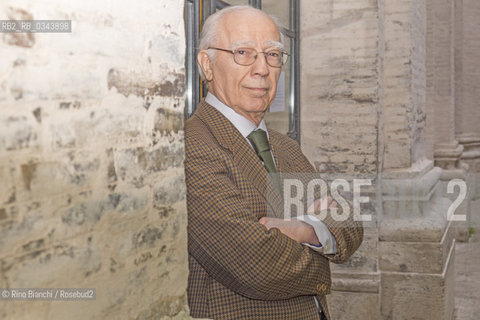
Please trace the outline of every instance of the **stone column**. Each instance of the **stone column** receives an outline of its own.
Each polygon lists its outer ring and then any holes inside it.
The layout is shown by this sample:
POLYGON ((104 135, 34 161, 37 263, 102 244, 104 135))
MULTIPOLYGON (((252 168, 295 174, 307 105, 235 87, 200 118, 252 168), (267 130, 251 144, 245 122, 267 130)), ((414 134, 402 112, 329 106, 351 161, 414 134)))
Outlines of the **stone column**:
MULTIPOLYGON (((454 236, 445 215, 450 201, 443 197, 440 180, 442 172, 429 158, 428 150, 432 150, 428 143, 425 127, 427 121, 426 102, 426 54, 427 8, 425 0, 380 0, 379 16, 381 29, 380 40, 381 77, 380 82, 382 96, 380 105, 382 129, 379 134, 380 150, 378 160, 381 165, 380 173, 382 178, 379 184, 379 239, 378 246, 380 282, 381 319, 451 319, 454 309, 453 288, 454 236)), ((448 102, 444 107, 448 109, 448 102)))
POLYGON ((472 197, 476 199, 480 197, 480 183, 479 179, 480 167, 480 124, 479 126, 480 112, 479 102, 480 98, 480 35, 477 33, 480 28, 480 21, 478 17, 480 14, 480 2, 473 0, 456 0, 455 27, 455 72, 456 78, 455 98, 456 108, 455 116, 456 140, 465 147, 460 159, 468 163, 473 177, 474 184, 471 188, 472 197))
MULTIPOLYGON (((444 195, 454 201, 460 195, 456 193, 449 193, 448 187, 453 179, 461 179, 467 186, 467 191, 472 187, 467 164, 461 160, 464 145, 459 144, 455 137, 455 46, 454 28, 455 20, 455 5, 453 0, 427 0, 427 104, 428 116, 433 133, 434 157, 435 165, 443 169, 441 178, 444 195)), ((455 223, 456 239, 464 241, 468 240, 468 236, 470 216, 470 196, 466 196, 454 214, 465 216, 465 221, 455 223)))
MULTIPOLYGON (((351 178, 361 174, 363 178, 371 179, 374 186, 377 171, 378 103, 378 22, 376 1, 358 0, 354 3, 350 0, 301 0, 301 107, 302 149, 319 172, 331 174, 338 178, 344 178, 351 182, 351 178)), ((365 225, 365 233, 362 245, 346 264, 338 265, 332 264, 332 293, 327 297, 331 314, 333 319, 379 319, 379 281, 377 249, 378 235, 376 225, 365 225)), ((375 187, 370 193, 371 203, 362 208, 362 213, 375 214, 375 187)), ((362 189, 362 196, 368 196, 368 188, 362 189)))
POLYGON ((427 82, 430 95, 427 96, 427 103, 432 105, 434 110, 433 115, 433 120, 435 129, 434 142, 435 149, 434 153, 435 157, 435 165, 439 166, 446 170, 452 170, 459 169, 459 161, 463 148, 455 138, 454 77, 455 73, 454 64, 453 1, 451 0, 427 0, 427 64, 428 72, 430 76, 427 82))
POLYGON ((427 21, 426 0, 406 0, 356 1, 354 7, 351 1, 302 1, 301 75, 302 87, 302 147, 317 169, 322 172, 372 179, 370 204, 362 208, 362 214, 371 214, 376 223, 365 223, 364 243, 345 265, 332 265, 332 294, 328 296, 332 317, 336 319, 449 319, 453 312, 453 286, 454 235, 445 215, 451 202, 443 196, 441 180, 442 169, 434 166, 434 131, 427 135, 427 129, 434 130, 432 126, 427 127, 426 44, 427 21))

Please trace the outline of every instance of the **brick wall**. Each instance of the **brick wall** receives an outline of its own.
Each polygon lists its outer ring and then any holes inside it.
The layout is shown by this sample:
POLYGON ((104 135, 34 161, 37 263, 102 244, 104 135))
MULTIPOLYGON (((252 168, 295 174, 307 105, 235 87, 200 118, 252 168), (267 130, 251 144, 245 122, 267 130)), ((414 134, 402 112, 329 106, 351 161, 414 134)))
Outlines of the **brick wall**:
POLYGON ((0 19, 72 19, 73 32, 65 34, 0 34, 0 287, 17 288, 28 287, 37 288, 96 287, 96 301, 6 301, 0 302, 0 319, 145 319, 176 315, 184 312, 187 269, 185 192, 183 171, 184 51, 183 0, 124 2, 71 0, 67 2, 7 0, 0 3, 0 19))

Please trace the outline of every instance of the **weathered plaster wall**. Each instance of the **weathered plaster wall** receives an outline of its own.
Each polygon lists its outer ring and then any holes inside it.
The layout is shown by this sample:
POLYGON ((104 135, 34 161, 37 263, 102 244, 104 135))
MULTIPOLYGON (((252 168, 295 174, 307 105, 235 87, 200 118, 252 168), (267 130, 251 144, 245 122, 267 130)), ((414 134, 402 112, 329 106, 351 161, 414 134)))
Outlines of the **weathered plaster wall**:
POLYGON ((65 2, 51 1, 5 0, 0 5, 0 19, 72 19, 72 34, 0 34, 0 287, 17 288, 25 287, 40 288, 88 287, 96 288, 96 300, 92 302, 12 301, 0 302, 0 319, 146 319, 179 314, 184 311, 187 269, 185 192, 183 172, 184 63, 185 51, 183 10, 184 0, 171 0, 130 2, 79 0, 65 2))

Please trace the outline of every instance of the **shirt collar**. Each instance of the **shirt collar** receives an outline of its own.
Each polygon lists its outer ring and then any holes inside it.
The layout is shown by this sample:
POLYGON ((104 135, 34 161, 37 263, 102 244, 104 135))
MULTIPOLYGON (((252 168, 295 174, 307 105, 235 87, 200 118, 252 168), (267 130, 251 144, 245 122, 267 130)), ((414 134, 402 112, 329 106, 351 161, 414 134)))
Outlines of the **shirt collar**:
POLYGON ((257 129, 261 129, 267 132, 267 136, 268 138, 268 133, 266 125, 263 118, 258 127, 252 122, 250 120, 239 114, 219 100, 216 96, 209 92, 206 97, 205 101, 216 109, 226 117, 235 127, 242 135, 245 139, 253 131, 257 129))

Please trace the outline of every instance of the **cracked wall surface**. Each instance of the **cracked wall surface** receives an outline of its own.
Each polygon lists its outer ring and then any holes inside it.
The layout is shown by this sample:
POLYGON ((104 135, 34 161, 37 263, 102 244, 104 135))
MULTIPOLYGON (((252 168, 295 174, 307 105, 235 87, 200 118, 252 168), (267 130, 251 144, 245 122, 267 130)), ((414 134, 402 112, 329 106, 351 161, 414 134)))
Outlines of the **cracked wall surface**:
POLYGON ((46 33, 0 34, 0 280, 0 288, 96 288, 96 301, 0 301, 0 319, 155 319, 187 313, 185 297, 187 269, 185 192, 183 170, 183 123, 185 80, 184 60, 185 52, 183 9, 184 0, 171 0, 131 2, 78 1, 6 1, 0 4, 0 19, 57 19, 72 20, 72 32, 60 34, 46 33))

